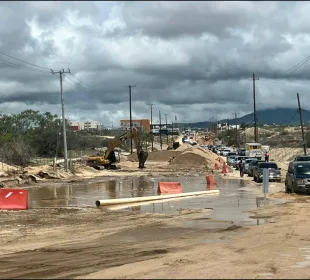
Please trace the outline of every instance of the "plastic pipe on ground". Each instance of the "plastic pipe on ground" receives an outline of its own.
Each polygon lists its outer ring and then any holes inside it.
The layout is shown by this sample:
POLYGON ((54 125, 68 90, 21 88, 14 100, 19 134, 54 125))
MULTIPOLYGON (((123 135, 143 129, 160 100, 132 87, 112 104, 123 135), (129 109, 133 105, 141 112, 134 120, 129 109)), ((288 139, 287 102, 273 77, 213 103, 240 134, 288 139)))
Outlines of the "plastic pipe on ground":
MULTIPOLYGON (((133 207, 146 205, 153 204, 161 203, 165 203, 178 200, 187 199, 191 197, 192 196, 188 196, 186 197, 180 197, 165 199, 148 201, 131 203, 118 204, 112 205, 108 205, 105 207, 109 210, 119 210, 121 209, 133 207)), ((212 194, 207 194, 208 196, 213 195, 217 195, 220 193, 216 193, 212 194)))
POLYGON ((190 196, 205 195, 219 193, 219 190, 211 190, 207 191, 204 191, 192 192, 176 194, 167 195, 153 196, 141 197, 127 198, 117 199, 97 200, 96 202, 96 206, 102 206, 120 204, 138 202, 148 201, 157 200, 161 200, 170 198, 183 197, 190 196))

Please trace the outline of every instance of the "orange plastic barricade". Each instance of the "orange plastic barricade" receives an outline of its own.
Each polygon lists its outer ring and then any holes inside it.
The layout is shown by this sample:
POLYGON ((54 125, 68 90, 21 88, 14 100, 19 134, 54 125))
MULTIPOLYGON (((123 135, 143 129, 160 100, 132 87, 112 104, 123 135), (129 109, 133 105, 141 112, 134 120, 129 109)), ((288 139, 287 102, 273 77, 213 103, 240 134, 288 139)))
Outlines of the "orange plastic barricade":
POLYGON ((211 190, 215 189, 216 185, 216 183, 212 183, 214 184, 207 184, 207 190, 211 190))
POLYGON ((228 167, 226 163, 223 164, 222 172, 223 174, 227 174, 228 172, 228 167))
POLYGON ((216 163, 215 162, 214 169, 217 170, 219 169, 219 165, 216 163))
POLYGON ((7 210, 27 210, 28 208, 28 191, 23 189, 2 189, 4 188, 0 189, 0 209, 7 210))
POLYGON ((207 175, 206 178, 208 186, 209 185, 216 185, 216 183, 211 175, 207 175))
POLYGON ((180 183, 178 182, 158 182, 158 194, 173 194, 182 193, 182 187, 180 183))

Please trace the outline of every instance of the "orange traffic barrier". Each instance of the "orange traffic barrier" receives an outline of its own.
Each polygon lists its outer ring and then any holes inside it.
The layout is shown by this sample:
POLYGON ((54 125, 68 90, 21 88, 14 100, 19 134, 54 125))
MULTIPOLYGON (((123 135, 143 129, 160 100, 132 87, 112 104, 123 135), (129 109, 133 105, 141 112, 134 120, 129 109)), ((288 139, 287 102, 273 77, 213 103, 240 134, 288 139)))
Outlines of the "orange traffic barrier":
POLYGON ((211 190, 215 189, 216 185, 215 183, 211 184, 207 184, 207 190, 211 190))
POLYGON ((158 194, 175 194, 182 193, 182 185, 178 182, 158 182, 158 194))
POLYGON ((216 163, 215 162, 214 169, 217 170, 219 169, 219 165, 216 163))
POLYGON ((208 186, 209 185, 216 185, 216 183, 211 175, 207 175, 206 178, 208 186))
POLYGON ((28 208, 28 191, 23 189, 2 189, 4 188, 0 189, 0 209, 5 210, 27 210, 28 208))
POLYGON ((226 163, 223 164, 222 172, 223 174, 227 174, 228 172, 228 167, 226 163))

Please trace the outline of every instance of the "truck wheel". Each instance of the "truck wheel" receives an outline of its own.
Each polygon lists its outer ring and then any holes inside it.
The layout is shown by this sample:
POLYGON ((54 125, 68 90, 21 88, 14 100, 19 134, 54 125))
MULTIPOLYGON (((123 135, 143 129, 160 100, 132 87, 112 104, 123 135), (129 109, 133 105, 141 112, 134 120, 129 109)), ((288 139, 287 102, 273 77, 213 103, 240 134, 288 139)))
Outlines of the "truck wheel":
POLYGON ((292 193, 291 189, 288 187, 287 181, 285 181, 285 193, 292 193))

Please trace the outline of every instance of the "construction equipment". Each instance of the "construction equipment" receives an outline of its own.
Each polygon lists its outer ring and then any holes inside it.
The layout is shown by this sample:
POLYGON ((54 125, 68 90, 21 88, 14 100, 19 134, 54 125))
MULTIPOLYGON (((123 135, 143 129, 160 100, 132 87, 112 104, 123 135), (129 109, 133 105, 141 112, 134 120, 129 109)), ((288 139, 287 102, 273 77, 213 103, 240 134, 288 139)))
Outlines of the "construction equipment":
POLYGON ((172 146, 171 143, 167 148, 167 150, 176 150, 180 145, 180 143, 178 142, 173 142, 172 146))
POLYGON ((106 151, 104 156, 92 156, 88 157, 87 162, 88 165, 98 169, 103 166, 106 169, 116 169, 116 158, 115 154, 114 149, 122 144, 124 141, 132 138, 134 141, 137 152, 138 159, 139 163, 139 167, 137 168, 145 168, 144 164, 148 156, 148 152, 147 151, 143 151, 142 147, 140 144, 139 133, 137 128, 134 128, 130 131, 125 133, 120 136, 116 137, 109 142, 108 147, 106 151))

